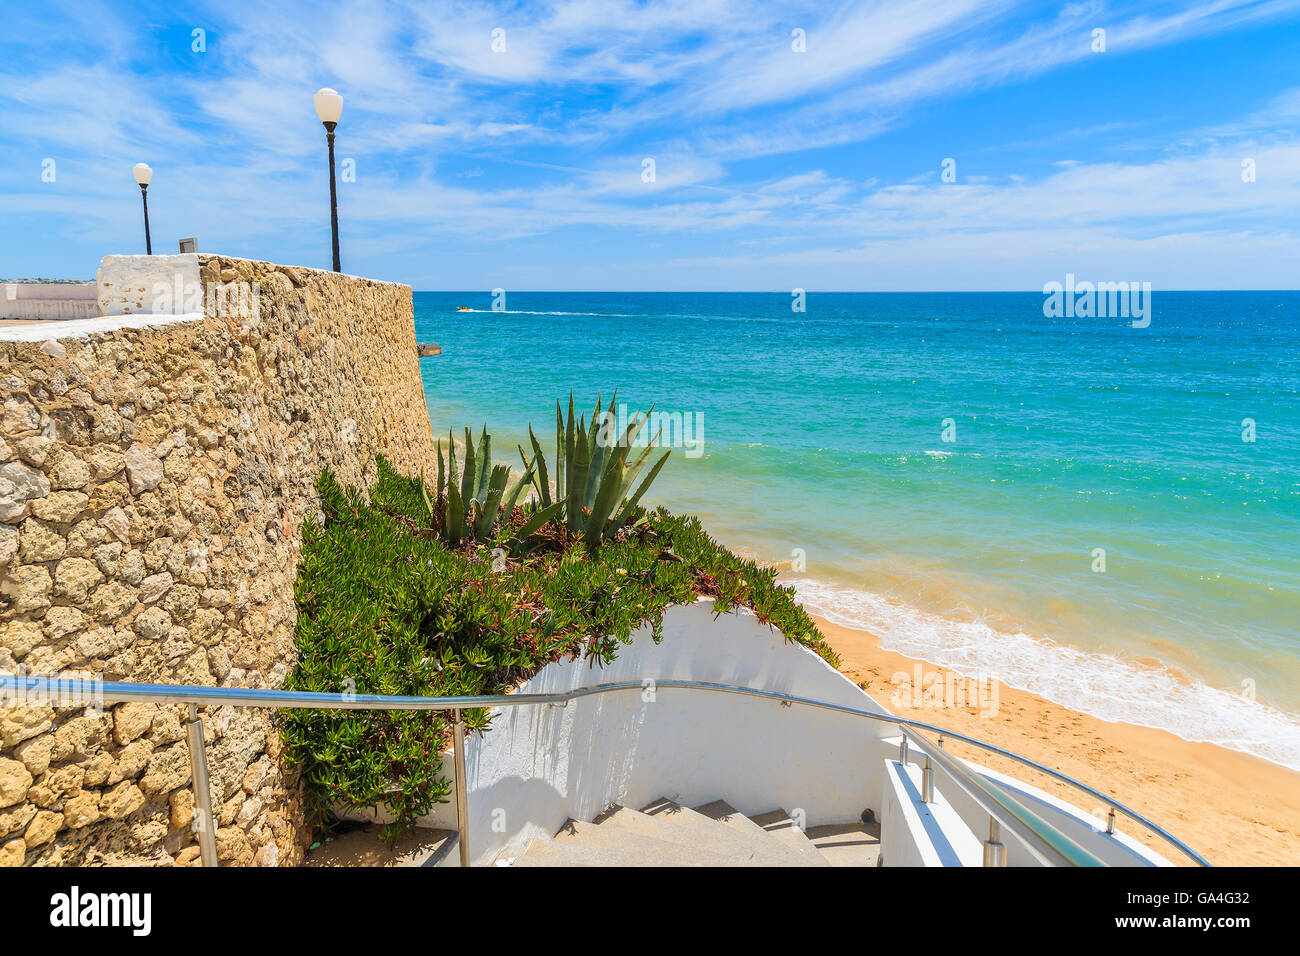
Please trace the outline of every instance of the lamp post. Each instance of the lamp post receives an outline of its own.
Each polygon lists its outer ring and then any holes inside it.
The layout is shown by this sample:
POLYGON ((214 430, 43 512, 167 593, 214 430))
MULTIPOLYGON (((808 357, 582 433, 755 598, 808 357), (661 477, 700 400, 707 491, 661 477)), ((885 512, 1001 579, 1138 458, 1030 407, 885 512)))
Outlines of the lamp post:
POLYGON ((335 160, 334 155, 335 129, 340 118, 344 98, 333 89, 327 87, 319 90, 313 98, 316 111, 327 132, 329 164, 331 216, 333 263, 333 271, 341 272, 338 230, 337 199, 335 175, 335 160))
POLYGON ((144 221, 146 237, 146 251, 147 255, 152 255, 147 204, 147 188, 151 180, 152 172, 151 168, 143 163, 137 163, 133 168, 134 177, 141 190, 144 214, 144 221))

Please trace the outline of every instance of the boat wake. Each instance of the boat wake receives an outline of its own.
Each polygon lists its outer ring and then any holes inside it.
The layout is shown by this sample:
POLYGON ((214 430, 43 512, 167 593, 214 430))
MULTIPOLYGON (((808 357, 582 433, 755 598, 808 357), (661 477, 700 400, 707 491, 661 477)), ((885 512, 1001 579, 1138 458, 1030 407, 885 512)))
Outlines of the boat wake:
POLYGON ((481 309, 458 307, 457 311, 462 312, 492 314, 515 315, 569 316, 620 317, 640 317, 634 314, 622 313, 606 313, 559 311, 502 310, 492 309, 481 309))

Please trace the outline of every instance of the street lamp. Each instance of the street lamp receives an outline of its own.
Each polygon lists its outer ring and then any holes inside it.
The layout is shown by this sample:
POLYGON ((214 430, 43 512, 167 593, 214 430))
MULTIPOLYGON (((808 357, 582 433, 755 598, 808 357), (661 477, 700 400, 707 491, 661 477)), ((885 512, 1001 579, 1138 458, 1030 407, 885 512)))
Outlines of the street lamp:
POLYGON ((341 115, 343 100, 342 96, 332 89, 327 87, 319 90, 313 98, 316 111, 327 132, 329 164, 333 265, 333 271, 341 272, 339 246, 336 185, 335 178, 335 160, 334 155, 335 129, 341 115))
POLYGON ((144 214, 144 221, 146 237, 146 251, 148 255, 152 255, 147 204, 147 188, 151 180, 152 172, 151 168, 145 163, 137 163, 133 168, 134 177, 141 189, 144 214))

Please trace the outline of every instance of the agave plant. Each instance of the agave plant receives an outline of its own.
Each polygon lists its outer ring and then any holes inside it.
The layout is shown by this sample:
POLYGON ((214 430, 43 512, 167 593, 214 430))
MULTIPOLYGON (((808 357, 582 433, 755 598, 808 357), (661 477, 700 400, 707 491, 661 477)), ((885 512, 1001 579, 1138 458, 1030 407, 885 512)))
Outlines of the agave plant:
POLYGON ((531 458, 520 446, 526 472, 530 473, 543 509, 558 508, 569 531, 581 534, 589 547, 611 537, 624 526, 642 497, 662 468, 670 453, 666 452, 654 464, 633 494, 633 484, 647 463, 659 436, 652 438, 632 461, 628 461, 629 453, 649 418, 650 412, 634 417, 621 436, 617 434, 616 392, 608 407, 603 409, 599 395, 590 423, 576 415, 572 393, 566 419, 557 400, 556 409, 555 501, 552 501, 547 463, 540 443, 530 425, 529 434, 534 454, 531 458))
MULTIPOLYGON (((506 494, 510 470, 508 465, 491 465, 491 437, 484 428, 476 448, 471 432, 465 428, 463 469, 458 466, 454 441, 450 432, 445 462, 440 441, 437 446, 437 473, 436 496, 443 505, 440 531, 449 544, 456 545, 466 538, 478 542, 488 540, 499 515, 509 516, 523 491, 534 477, 529 467, 506 494)), ((515 537, 525 539, 553 515, 540 516, 536 513, 515 537)), ((426 507, 432 517, 439 512, 421 482, 426 507)))

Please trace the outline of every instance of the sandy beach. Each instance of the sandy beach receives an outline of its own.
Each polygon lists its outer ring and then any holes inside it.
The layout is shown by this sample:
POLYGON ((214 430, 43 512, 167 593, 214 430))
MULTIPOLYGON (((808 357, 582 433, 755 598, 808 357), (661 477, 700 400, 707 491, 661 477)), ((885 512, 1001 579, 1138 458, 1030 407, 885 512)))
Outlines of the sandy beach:
MULTIPOLYGON (((1191 743, 1165 731, 1103 720, 1066 708, 1031 693, 999 685, 995 707, 968 703, 964 706, 914 706, 910 699, 894 703, 895 673, 914 675, 918 662, 924 673, 949 673, 941 667, 882 649, 875 635, 814 618, 841 661, 841 670, 892 712, 949 728, 1019 753, 1110 794, 1188 843, 1215 865, 1300 865, 1300 774, 1252 756, 1204 743, 1191 743)), ((1016 776, 1092 812, 1104 814, 1086 795, 1015 763, 953 742, 948 745, 953 753, 1016 776)), ((1121 820, 1120 827, 1179 864, 1191 862, 1164 840, 1142 836, 1136 824, 1121 820)))

